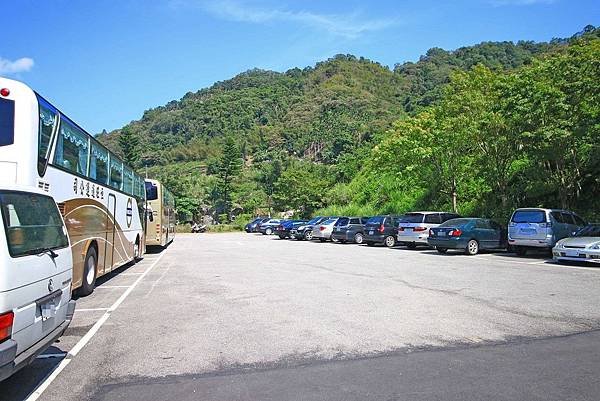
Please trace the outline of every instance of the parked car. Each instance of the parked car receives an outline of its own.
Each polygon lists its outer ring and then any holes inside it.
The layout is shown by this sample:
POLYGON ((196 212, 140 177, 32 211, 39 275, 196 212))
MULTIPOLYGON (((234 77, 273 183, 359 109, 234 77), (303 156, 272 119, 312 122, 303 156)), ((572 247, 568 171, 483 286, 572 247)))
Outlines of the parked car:
POLYGON ((71 321, 74 313, 75 303, 71 298, 71 289, 73 269, 72 253, 64 222, 55 201, 46 193, 36 189, 16 188, 12 186, 0 188, 0 382, 35 360, 37 356, 48 348, 65 332, 71 321))
POLYGON ((290 238, 292 228, 302 226, 300 225, 306 224, 306 220, 285 220, 275 227, 274 234, 279 236, 280 239, 290 238))
POLYGON ((419 245, 428 245, 427 240, 429 236, 430 229, 438 226, 448 220, 460 217, 458 214, 443 212, 416 212, 406 213, 399 221, 397 240, 399 244, 404 245, 411 249, 415 248, 419 245))
POLYGON ((395 246, 396 244, 397 229, 401 216, 389 215, 381 215, 379 216, 374 216, 367 220, 364 231, 364 241, 368 246, 372 246, 378 243, 383 244, 390 248, 395 246))
POLYGON ((261 217, 257 217, 246 225, 244 230, 248 233, 253 233, 258 232, 259 225, 269 220, 269 218, 261 217))
POLYGON ((282 219, 269 219, 259 225, 258 232, 262 233, 264 235, 270 235, 274 233, 275 227, 281 223, 282 219))
POLYGON ((434 247, 440 253, 446 253, 448 249, 457 249, 462 250, 468 255, 477 255, 481 249, 503 249, 507 247, 506 231, 502 226, 493 220, 481 218, 455 218, 447 221, 434 228, 430 228, 430 233, 428 239, 428 244, 434 247))
POLYGON ((586 225, 586 222, 576 214, 570 211, 557 209, 527 208, 520 208, 513 213, 508 226, 508 245, 518 256, 524 256, 529 249, 538 249, 551 250, 558 240, 571 236, 586 225))
POLYGON ((553 249, 553 259, 560 263, 568 261, 587 262, 600 263, 600 224, 589 224, 570 237, 565 238, 558 241, 553 249))
POLYGON ((317 239, 322 242, 326 242, 327 240, 331 240, 331 235, 333 231, 333 228, 339 218, 337 217, 330 217, 318 224, 314 225, 312 235, 312 239, 317 239))
POLYGON ((322 222, 328 218, 323 216, 317 216, 310 220, 305 224, 291 229, 290 234, 291 237, 298 240, 312 240, 313 232, 314 225, 318 224, 322 222))
POLYGON ((340 217, 334 226, 331 236, 332 240, 339 241, 340 243, 353 242, 357 244, 362 244, 364 237, 364 227, 369 218, 365 217, 340 217))

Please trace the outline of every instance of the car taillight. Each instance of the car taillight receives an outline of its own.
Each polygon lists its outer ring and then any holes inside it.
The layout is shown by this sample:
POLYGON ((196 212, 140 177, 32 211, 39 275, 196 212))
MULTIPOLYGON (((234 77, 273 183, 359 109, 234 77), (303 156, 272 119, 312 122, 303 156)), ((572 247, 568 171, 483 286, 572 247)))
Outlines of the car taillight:
POLYGON ((435 236, 435 235, 434 231, 430 229, 429 232, 429 236, 435 236))
POLYGON ((14 318, 14 314, 13 312, 10 312, 0 315, 0 342, 10 337, 11 335, 14 318))
POLYGON ((3 97, 8 97, 10 94, 10 90, 7 88, 4 88, 0 89, 0 95, 3 97))
POLYGON ((413 231, 418 232, 427 230, 427 227, 419 226, 415 227, 413 227, 413 231))
POLYGON ((382 233, 384 232, 384 228, 385 230, 383 223, 378 229, 379 232, 382 233))
POLYGON ((451 236, 455 237, 459 237, 462 233, 463 232, 459 229, 454 229, 448 234, 451 236))
POLYGON ((324 226, 320 226, 319 229, 321 231, 323 231, 327 228, 324 226))
POLYGON ((544 223, 540 223, 540 227, 544 228, 548 228, 552 227, 552 223, 551 222, 548 222, 544 223))
POLYGON ((405 229, 405 227, 398 227, 398 231, 403 232, 405 229))

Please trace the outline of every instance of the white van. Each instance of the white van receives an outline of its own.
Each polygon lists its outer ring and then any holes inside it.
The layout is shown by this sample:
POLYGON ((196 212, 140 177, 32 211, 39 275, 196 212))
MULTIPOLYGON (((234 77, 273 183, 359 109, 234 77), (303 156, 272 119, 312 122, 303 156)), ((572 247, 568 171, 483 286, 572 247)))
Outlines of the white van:
POLYGON ((75 302, 71 300, 72 268, 72 257, 70 245, 63 219, 54 200, 44 192, 35 189, 0 186, 0 381, 5 379, 32 361, 62 335, 70 323, 75 309, 75 302))

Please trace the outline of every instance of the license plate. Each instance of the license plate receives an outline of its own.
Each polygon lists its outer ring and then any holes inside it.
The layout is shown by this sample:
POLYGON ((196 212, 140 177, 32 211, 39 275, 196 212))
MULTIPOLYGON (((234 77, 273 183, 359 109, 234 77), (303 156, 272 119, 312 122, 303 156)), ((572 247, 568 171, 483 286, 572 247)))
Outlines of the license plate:
POLYGON ((571 257, 578 257, 579 255, 578 251, 570 250, 566 250, 565 252, 566 256, 571 257))
POLYGON ((537 231, 535 229, 531 228, 521 228, 520 231, 522 234, 529 235, 533 235, 537 233, 537 231))
POLYGON ((41 311, 42 321, 45 321, 56 316, 57 308, 57 306, 54 301, 50 301, 40 305, 41 311))
POLYGON ((374 233, 375 232, 371 230, 370 232, 369 230, 369 235, 373 235, 374 233))
POLYGON ((438 232, 437 235, 440 236, 445 236, 448 234, 444 231, 440 232, 438 232))

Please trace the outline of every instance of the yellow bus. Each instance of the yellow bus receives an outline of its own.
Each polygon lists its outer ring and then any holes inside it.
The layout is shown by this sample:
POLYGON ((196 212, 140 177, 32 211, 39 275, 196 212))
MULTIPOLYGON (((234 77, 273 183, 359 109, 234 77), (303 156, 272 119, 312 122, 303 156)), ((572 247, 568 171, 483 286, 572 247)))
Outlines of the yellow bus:
POLYGON ((174 197, 170 191, 158 181, 153 179, 146 179, 145 184, 148 214, 148 220, 146 226, 146 245, 153 245, 163 247, 172 242, 175 236, 176 226, 176 215, 174 197))

